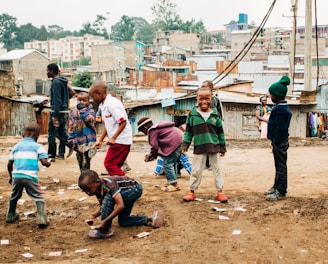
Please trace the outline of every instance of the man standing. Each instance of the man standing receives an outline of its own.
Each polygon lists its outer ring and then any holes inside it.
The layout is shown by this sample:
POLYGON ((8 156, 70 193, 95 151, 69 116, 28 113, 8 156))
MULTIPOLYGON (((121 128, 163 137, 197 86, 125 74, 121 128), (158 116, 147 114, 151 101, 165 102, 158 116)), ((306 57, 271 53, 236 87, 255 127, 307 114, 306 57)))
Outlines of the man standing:
POLYGON ((132 142, 132 129, 128 119, 128 117, 124 107, 121 101, 110 94, 107 94, 107 85, 103 82, 96 82, 90 87, 89 94, 95 103, 99 104, 99 107, 104 125, 105 126, 100 137, 95 144, 95 148, 100 148, 105 137, 108 137, 107 145, 109 145, 104 163, 105 168, 110 176, 118 175, 119 176, 124 176, 125 174, 121 168, 129 153, 132 142))
POLYGON ((59 68, 57 64, 52 63, 47 66, 47 74, 48 78, 52 78, 52 81, 50 89, 50 103, 51 109, 49 121, 48 126, 48 157, 55 161, 55 158, 60 159, 64 159, 65 151, 65 146, 67 145, 67 141, 68 135, 67 136, 66 126, 69 114, 68 101, 69 103, 69 93, 67 85, 68 82, 67 79, 59 74, 59 68), (58 155, 56 155, 57 151, 56 141, 56 137, 58 137, 60 141, 58 152, 58 155))

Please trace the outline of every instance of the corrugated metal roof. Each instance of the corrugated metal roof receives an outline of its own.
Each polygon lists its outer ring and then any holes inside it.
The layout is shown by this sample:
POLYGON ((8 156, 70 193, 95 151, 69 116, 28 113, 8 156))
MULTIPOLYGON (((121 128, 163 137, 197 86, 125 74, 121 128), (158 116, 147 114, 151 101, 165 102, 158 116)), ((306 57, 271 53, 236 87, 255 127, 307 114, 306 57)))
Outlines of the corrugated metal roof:
POLYGON ((48 59, 50 59, 49 58, 35 49, 22 49, 18 50, 12 50, 4 54, 0 55, 0 61, 16 60, 21 59, 26 56, 34 52, 36 52, 48 59))

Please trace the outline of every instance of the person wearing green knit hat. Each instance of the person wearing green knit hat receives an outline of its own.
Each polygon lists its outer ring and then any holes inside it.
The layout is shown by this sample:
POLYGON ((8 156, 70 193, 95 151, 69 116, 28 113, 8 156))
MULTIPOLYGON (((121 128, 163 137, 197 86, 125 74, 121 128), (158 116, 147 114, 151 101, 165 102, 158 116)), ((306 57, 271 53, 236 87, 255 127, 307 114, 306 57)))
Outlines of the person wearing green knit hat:
POLYGON ((288 88, 287 87, 290 83, 290 78, 287 76, 283 76, 279 81, 272 84, 269 88, 269 93, 274 96, 275 99, 279 101, 280 100, 284 100, 286 96, 288 88))
POLYGON ((286 197, 287 189, 287 151, 289 147, 289 127, 292 115, 292 114, 285 99, 287 92, 287 87, 290 83, 290 80, 288 76, 283 76, 279 81, 274 83, 269 87, 269 91, 272 102, 276 104, 273 106, 268 123, 268 129, 267 138, 271 140, 272 144, 272 152, 274 157, 275 171, 274 183, 273 187, 263 193, 268 196, 265 198, 269 201, 274 201, 283 199, 286 197))

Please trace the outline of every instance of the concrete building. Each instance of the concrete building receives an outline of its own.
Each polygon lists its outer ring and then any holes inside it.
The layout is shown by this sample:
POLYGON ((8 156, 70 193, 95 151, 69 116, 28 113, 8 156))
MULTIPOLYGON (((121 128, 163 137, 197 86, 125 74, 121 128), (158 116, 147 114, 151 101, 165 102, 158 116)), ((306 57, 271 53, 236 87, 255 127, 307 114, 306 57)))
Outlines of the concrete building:
POLYGON ((91 57, 91 47, 94 45, 98 45, 107 44, 113 41, 104 39, 104 37, 87 34, 80 37, 70 36, 56 40, 52 39, 46 41, 42 41, 24 42, 24 49, 36 49, 45 54, 53 61, 57 61, 58 65, 62 62, 70 62, 74 60, 78 60, 84 57, 91 57))
POLYGON ((32 93, 37 93, 37 84, 47 79, 46 68, 50 61, 48 57, 38 51, 34 49, 28 49, 26 50, 13 50, 0 56, 0 65, 11 65, 14 76, 14 83, 16 90, 17 95, 24 95, 32 93))

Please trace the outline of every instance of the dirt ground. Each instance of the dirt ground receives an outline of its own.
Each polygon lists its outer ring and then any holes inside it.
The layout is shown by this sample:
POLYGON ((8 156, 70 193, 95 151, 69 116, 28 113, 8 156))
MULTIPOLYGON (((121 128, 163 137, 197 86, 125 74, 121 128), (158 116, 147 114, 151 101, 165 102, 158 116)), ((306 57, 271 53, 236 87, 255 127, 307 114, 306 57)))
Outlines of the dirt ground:
MULTIPOLYGON (((49 168, 41 168, 40 182, 44 189, 46 204, 50 225, 45 229, 38 229, 35 216, 36 206, 24 192, 22 199, 26 201, 17 208, 20 215, 20 221, 12 224, 5 223, 5 215, 11 190, 6 169, 7 160, 10 148, 3 148, 0 154, 0 246, 0 263, 9 263, 118 263, 318 263, 328 263, 327 247, 328 243, 328 210, 327 145, 290 147, 288 151, 289 186, 287 199, 275 202, 267 202, 262 192, 272 186, 274 173, 273 156, 269 147, 259 147, 255 142, 251 148, 229 147, 226 155, 222 160, 222 170, 225 182, 224 190, 229 199, 227 204, 210 203, 216 196, 211 171, 205 171, 203 180, 196 196, 204 200, 186 203, 181 200, 188 191, 189 175, 183 170, 179 183, 182 190, 174 193, 165 193, 155 186, 165 184, 165 177, 152 175, 156 162, 143 163, 143 158, 149 147, 144 143, 136 143, 127 159, 132 169, 128 175, 143 183, 144 193, 135 205, 133 213, 152 215, 156 209, 162 209, 165 213, 165 226, 156 230, 146 226, 125 228, 119 226, 116 219, 113 224, 114 237, 104 240, 93 240, 88 237, 89 226, 83 221, 98 207, 96 197, 89 197, 79 190, 75 188, 79 174, 77 163, 74 155, 67 160, 58 160, 49 168), (134 237, 141 232, 150 232, 148 236, 141 238, 134 237), (214 206, 223 211, 213 211, 214 206), (32 255, 22 255, 28 253, 32 255)), ((92 168, 99 173, 104 172, 103 161, 105 153, 105 148, 92 159, 92 168)), ((194 155, 189 150, 190 160, 194 155)))

